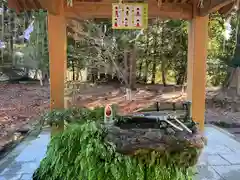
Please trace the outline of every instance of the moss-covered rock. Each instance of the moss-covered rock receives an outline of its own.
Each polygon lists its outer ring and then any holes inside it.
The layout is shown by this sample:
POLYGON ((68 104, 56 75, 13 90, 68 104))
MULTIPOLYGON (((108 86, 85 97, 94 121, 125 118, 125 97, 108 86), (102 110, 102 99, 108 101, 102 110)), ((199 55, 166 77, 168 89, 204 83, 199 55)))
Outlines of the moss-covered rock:
MULTIPOLYGON (((114 139, 114 132, 110 131, 109 126, 107 126, 100 121, 92 121, 91 117, 94 113, 89 112, 87 116, 82 119, 82 123, 70 123, 64 132, 53 137, 48 147, 46 156, 42 161, 40 166, 33 175, 33 180, 115 180, 190 180, 193 178, 192 167, 196 164, 201 148, 190 143, 175 147, 183 147, 170 150, 161 151, 155 147, 149 148, 143 147, 144 141, 140 143, 140 148, 134 149, 134 153, 124 153, 120 151, 119 147, 121 147, 114 139)), ((150 143, 147 147, 151 147, 150 143)))

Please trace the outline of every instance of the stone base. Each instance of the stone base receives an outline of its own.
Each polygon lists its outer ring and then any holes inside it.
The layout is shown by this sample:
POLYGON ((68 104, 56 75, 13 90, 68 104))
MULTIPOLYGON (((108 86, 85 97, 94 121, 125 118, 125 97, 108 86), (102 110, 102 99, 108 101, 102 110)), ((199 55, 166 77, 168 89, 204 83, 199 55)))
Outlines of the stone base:
POLYGON ((105 140, 109 142, 114 143, 118 152, 125 155, 132 156, 143 156, 149 154, 154 151, 158 154, 159 158, 164 158, 170 155, 174 164, 178 164, 182 166, 189 167, 193 166, 196 164, 201 151, 204 147, 206 140, 203 135, 199 130, 190 133, 186 131, 177 131, 173 134, 168 132, 165 128, 161 129, 154 127, 154 122, 147 124, 143 122, 139 121, 139 123, 134 125, 130 122, 126 122, 115 124, 110 124, 106 125, 108 133, 105 140))

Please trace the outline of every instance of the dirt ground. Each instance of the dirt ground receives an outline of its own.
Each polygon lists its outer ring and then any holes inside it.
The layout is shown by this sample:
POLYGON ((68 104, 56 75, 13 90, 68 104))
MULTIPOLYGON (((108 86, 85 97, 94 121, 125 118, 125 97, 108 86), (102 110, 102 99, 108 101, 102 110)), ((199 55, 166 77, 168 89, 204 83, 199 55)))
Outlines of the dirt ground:
MULTIPOLYGON (((25 128, 35 121, 41 114, 49 109, 49 100, 50 96, 49 91, 49 87, 42 87, 38 85, 30 84, 26 85, 22 84, 0 84, 0 150, 9 140, 10 135, 14 133, 21 128, 25 128)), ((132 93, 132 101, 127 101, 122 88, 106 85, 102 86, 93 87, 82 90, 78 93, 74 93, 69 99, 69 106, 87 107, 90 108, 98 106, 102 106, 108 104, 118 104, 120 113, 127 113, 132 112, 147 106, 156 101, 162 102, 163 101, 183 101, 186 97, 181 88, 177 88, 173 86, 164 87, 161 85, 138 85, 137 90, 132 93)), ((215 121, 234 122, 240 122, 240 112, 230 112, 221 108, 208 108, 206 112, 206 121, 209 122, 215 121)), ((209 92, 207 97, 211 99, 211 96, 209 92)))
POLYGON ((23 128, 29 128, 29 124, 34 123, 34 120, 42 113, 49 108, 49 87, 40 87, 39 85, 9 84, 0 84, 0 149, 12 139, 12 135, 17 131, 23 128))

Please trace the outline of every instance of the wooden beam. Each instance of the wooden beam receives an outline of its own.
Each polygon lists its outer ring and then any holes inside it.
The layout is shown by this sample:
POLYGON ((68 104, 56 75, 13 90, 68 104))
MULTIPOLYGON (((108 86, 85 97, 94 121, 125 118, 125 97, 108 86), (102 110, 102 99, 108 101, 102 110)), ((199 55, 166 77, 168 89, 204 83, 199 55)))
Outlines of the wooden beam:
POLYGON ((20 10, 23 9, 23 8, 19 2, 20 1, 16 1, 17 10, 16 8, 15 12, 16 10, 16 13, 20 13, 20 10))
POLYGON ((217 11, 225 6, 226 6, 234 2, 234 0, 204 0, 203 3, 203 8, 200 8, 199 11, 199 15, 201 16, 205 16, 209 14, 210 13, 217 11))
POLYGON ((31 2, 28 1, 30 0, 22 0, 24 9, 27 11, 32 9, 35 7, 33 7, 31 2))
MULTIPOLYGON (((60 7, 61 7, 58 15, 54 15, 50 13, 48 15, 48 30, 49 48, 50 70, 50 102, 50 106, 51 110, 56 109, 64 109, 64 90, 65 78, 67 59, 66 51, 67 51, 66 25, 66 23, 64 15, 63 0, 57 0, 62 3, 60 7)), ((63 130, 63 124, 61 124, 61 126, 57 129, 59 130, 63 130)))
POLYGON ((189 23, 188 50, 188 68, 187 91, 187 99, 192 101, 192 116, 194 121, 199 123, 201 131, 204 129, 205 109, 205 100, 206 78, 206 64, 207 56, 208 34, 208 16, 202 17, 197 16, 189 23))
MULTIPOLYGON (((79 3, 75 3, 72 7, 66 6, 65 7, 65 16, 68 18, 77 18, 75 17, 84 18, 111 18, 112 16, 112 4, 110 3, 91 3, 77 2, 79 3)), ((158 8, 157 2, 150 2, 148 6, 149 18, 154 18, 158 17, 162 18, 179 19, 185 19, 187 20, 192 19, 192 7, 191 5, 178 3, 179 4, 167 3, 163 3, 160 8, 159 6, 158 8)))
MULTIPOLYGON (((59 15, 61 10, 61 5, 62 1, 61 3, 62 0, 37 0, 43 9, 47 10, 50 13, 48 14, 59 15)), ((64 4, 66 3, 64 2, 63 2, 64 4)))
POLYGON ((22 8, 19 3, 19 1, 13 0, 8 0, 8 7, 14 10, 18 13, 20 12, 22 8))
POLYGON ((8 0, 8 6, 9 8, 17 10, 19 8, 14 0, 8 0))
POLYGON ((235 2, 233 2, 221 8, 219 11, 220 14, 224 14, 225 16, 229 16, 229 14, 233 11, 235 4, 235 2))
POLYGON ((39 8, 36 4, 37 1, 33 0, 26 0, 28 5, 29 3, 31 7, 35 9, 38 9, 39 8))
POLYGON ((28 11, 29 10, 26 4, 26 0, 18 0, 19 4, 21 4, 21 5, 23 8, 22 12, 23 11, 28 11))

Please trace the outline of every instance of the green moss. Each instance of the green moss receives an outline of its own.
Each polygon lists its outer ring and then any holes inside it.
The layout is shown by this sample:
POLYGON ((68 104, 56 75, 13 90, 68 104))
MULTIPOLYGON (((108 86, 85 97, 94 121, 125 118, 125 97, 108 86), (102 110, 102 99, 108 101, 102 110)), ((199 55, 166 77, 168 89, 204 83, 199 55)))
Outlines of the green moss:
POLYGON ((163 156, 154 151, 150 151, 142 153, 138 153, 138 156, 125 156, 115 151, 115 145, 104 141, 106 135, 106 131, 102 125, 97 121, 92 121, 91 118, 94 113, 94 111, 83 118, 81 123, 71 123, 64 132, 53 137, 48 147, 46 156, 42 161, 40 167, 35 171, 33 179, 36 180, 191 180, 193 176, 192 169, 187 167, 185 158, 198 152, 194 149, 190 149, 185 152, 177 152, 169 154, 167 153, 163 156))
POLYGON ((45 114, 42 118, 42 120, 51 125, 53 124, 57 124, 64 120, 66 124, 73 123, 80 123, 84 122, 88 119, 90 119, 92 121, 103 121, 104 113, 104 109, 103 107, 99 107, 92 110, 85 108, 73 108, 62 110, 54 110, 50 112, 45 114))

